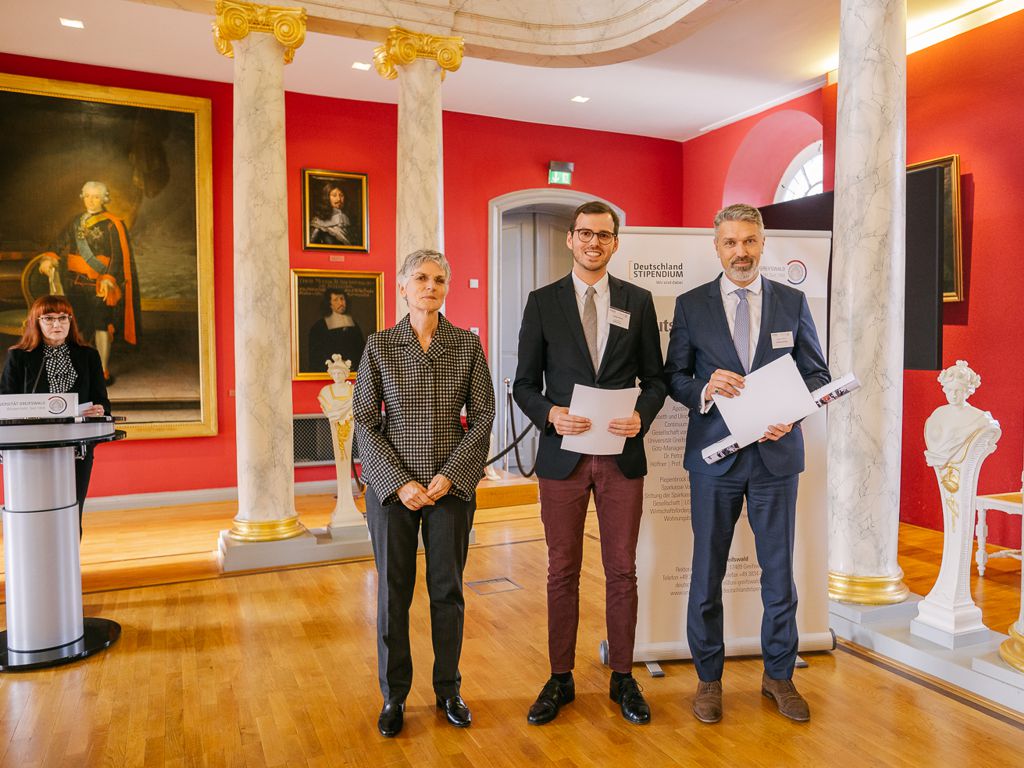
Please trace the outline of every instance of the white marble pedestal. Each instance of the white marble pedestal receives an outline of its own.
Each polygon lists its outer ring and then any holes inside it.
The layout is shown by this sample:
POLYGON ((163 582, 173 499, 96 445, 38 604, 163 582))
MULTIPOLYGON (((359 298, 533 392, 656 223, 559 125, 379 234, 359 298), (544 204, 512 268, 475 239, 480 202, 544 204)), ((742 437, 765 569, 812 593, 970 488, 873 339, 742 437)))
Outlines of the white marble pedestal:
MULTIPOLYGON (((367 527, 364 522, 350 525, 310 529, 293 538, 264 542, 241 542, 230 536, 226 530, 220 532, 218 544, 218 560, 223 572, 245 571, 358 558, 372 557, 372 549, 367 527)), ((469 541, 471 545, 476 543, 475 528, 470 533, 469 541)), ((422 550, 422 537, 417 547, 422 550)))
POLYGON ((889 606, 862 606, 830 601, 829 624, 838 636, 885 657, 1018 712, 1024 715, 1024 675, 1012 668, 998 657, 1000 644, 1007 640, 1007 635, 986 629, 982 640, 965 648, 946 648, 911 633, 909 623, 920 597, 912 594, 906 603, 889 606))
POLYGON ((941 566, 934 586, 919 606, 917 617, 911 623, 910 630, 913 635, 952 649, 987 641, 990 635, 982 620, 982 613, 973 601, 970 589, 971 556, 974 538, 975 499, 981 466, 986 457, 995 451, 1001 432, 999 425, 989 414, 970 405, 967 400, 980 384, 980 377, 961 360, 944 371, 937 377, 950 403, 935 410, 925 423, 926 461, 934 468, 943 512, 944 538, 941 566))
POLYGON ((288 539, 264 542, 240 542, 230 536, 228 531, 221 531, 218 544, 218 560, 223 572, 247 571, 286 566, 319 563, 330 561, 373 556, 367 526, 363 523, 331 528, 310 529, 297 536, 288 539))

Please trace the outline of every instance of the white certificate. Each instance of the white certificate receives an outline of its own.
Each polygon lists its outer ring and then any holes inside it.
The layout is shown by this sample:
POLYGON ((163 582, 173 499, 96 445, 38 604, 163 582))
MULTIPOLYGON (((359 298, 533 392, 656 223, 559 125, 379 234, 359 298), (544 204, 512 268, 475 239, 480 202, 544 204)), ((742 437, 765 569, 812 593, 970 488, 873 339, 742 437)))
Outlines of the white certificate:
POLYGON ((817 411, 817 405, 803 380, 791 355, 785 355, 748 374, 740 395, 731 399, 717 394, 713 399, 727 425, 734 440, 742 447, 755 442, 762 437, 770 425, 793 423, 817 411))
POLYGON ((615 390, 594 388, 575 384, 569 410, 570 415, 587 417, 591 422, 591 428, 583 434, 563 436, 561 445, 563 449, 580 453, 595 455, 621 455, 626 438, 608 432, 608 425, 612 419, 629 417, 633 414, 637 400, 641 391, 639 387, 615 390))

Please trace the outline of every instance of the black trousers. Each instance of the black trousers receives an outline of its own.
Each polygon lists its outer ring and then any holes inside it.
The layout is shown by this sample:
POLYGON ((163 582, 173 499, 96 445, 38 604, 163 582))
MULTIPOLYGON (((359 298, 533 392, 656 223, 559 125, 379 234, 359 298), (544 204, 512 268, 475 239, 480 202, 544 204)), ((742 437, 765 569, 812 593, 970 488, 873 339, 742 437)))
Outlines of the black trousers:
POLYGON ((378 573, 377 638, 379 683, 385 701, 398 703, 406 699, 412 683, 412 663, 409 638, 409 612, 416 580, 418 535, 421 528, 426 560, 426 580, 430 603, 431 631, 434 656, 433 687, 436 695, 447 698, 459 694, 461 679, 459 670, 464 624, 464 605, 462 582, 476 503, 475 495, 469 502, 447 495, 433 505, 414 512, 400 503, 383 505, 369 485, 366 491, 367 520, 378 573))

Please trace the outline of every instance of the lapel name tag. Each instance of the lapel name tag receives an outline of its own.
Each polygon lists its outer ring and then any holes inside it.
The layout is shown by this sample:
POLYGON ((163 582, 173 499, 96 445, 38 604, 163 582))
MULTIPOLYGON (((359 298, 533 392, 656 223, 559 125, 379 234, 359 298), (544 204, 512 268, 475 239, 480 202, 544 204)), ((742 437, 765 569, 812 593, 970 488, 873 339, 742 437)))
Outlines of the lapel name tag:
POLYGON ((793 334, 790 330, 785 332, 775 332, 771 334, 772 348, 774 349, 794 347, 793 334))
POLYGON ((610 307, 608 319, 610 324, 628 330, 630 319, 630 313, 626 311, 612 307, 610 307))

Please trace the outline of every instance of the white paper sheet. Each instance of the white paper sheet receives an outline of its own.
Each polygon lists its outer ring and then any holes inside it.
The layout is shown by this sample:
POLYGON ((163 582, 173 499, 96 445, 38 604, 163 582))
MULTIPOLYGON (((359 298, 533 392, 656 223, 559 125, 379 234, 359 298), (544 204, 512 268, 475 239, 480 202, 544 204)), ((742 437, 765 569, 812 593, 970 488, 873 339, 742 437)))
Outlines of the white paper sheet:
POLYGON ((626 438, 608 433, 608 425, 612 419, 629 417, 635 409, 636 402, 641 391, 639 387, 615 390, 593 388, 575 384, 569 410, 570 414, 585 417, 591 420, 591 428, 583 434, 563 436, 561 445, 563 449, 580 453, 595 455, 621 455, 626 438))
POLYGON ((801 376, 792 355, 785 355, 748 374, 740 396, 731 398, 715 395, 713 399, 735 440, 743 447, 759 440, 770 425, 794 423, 816 411, 817 407, 801 376))

